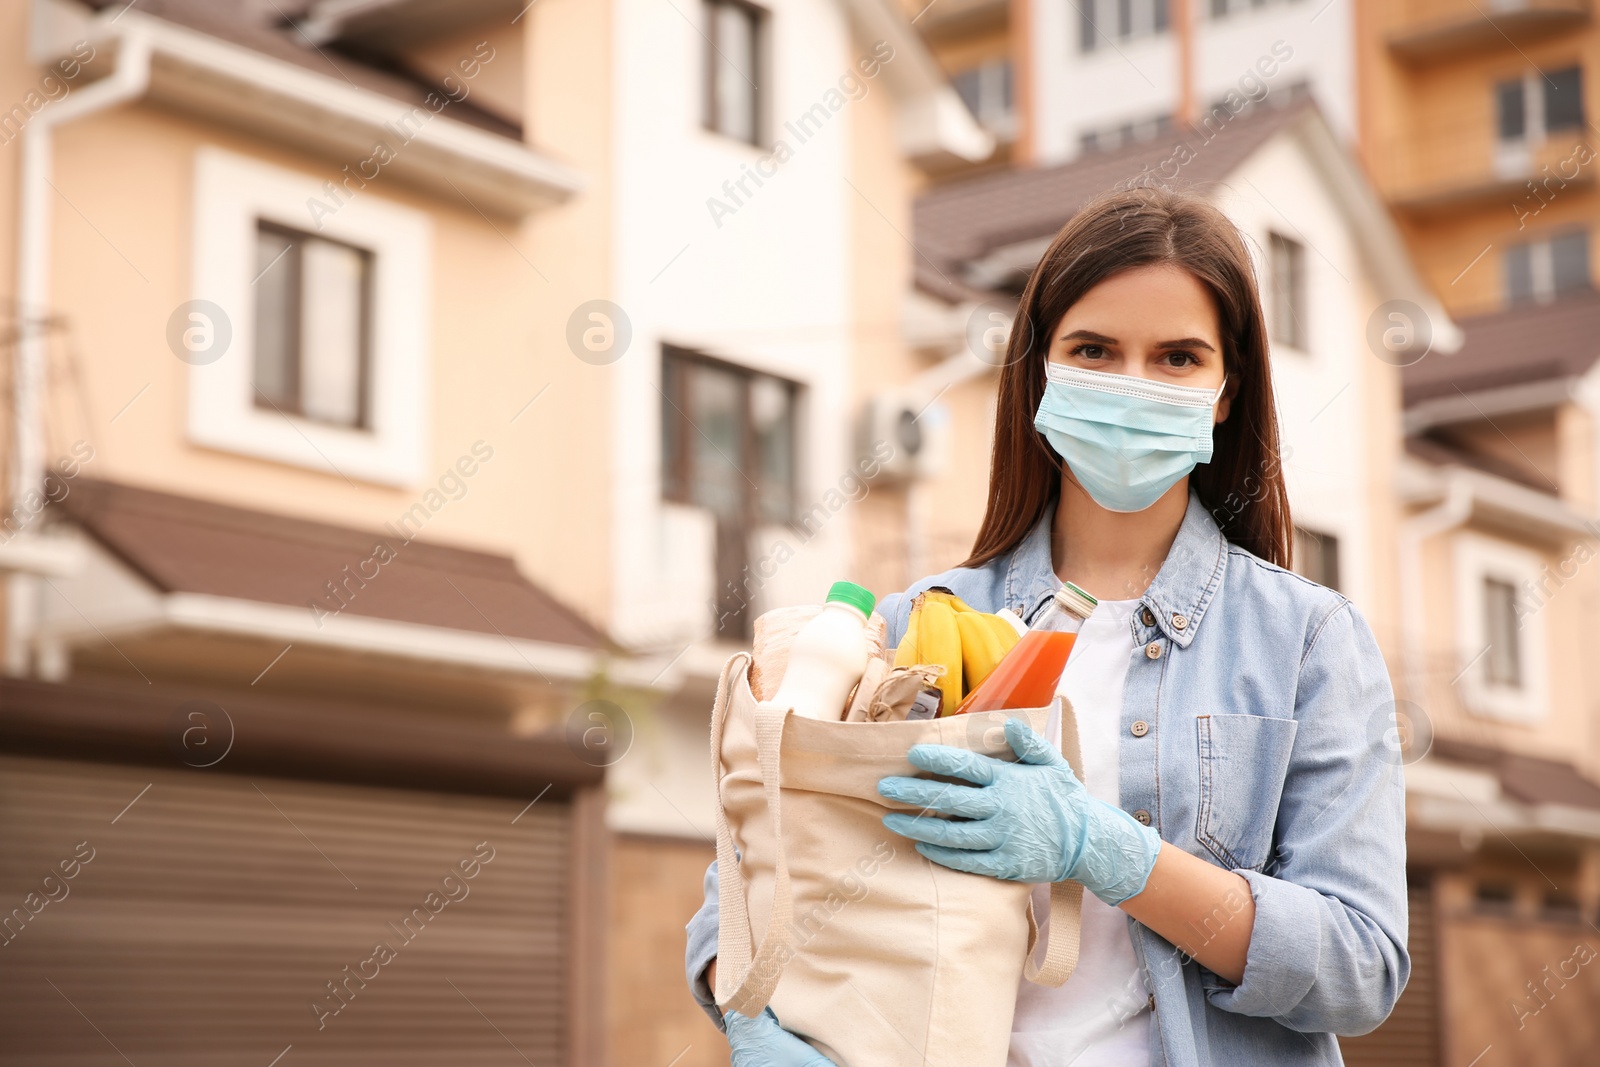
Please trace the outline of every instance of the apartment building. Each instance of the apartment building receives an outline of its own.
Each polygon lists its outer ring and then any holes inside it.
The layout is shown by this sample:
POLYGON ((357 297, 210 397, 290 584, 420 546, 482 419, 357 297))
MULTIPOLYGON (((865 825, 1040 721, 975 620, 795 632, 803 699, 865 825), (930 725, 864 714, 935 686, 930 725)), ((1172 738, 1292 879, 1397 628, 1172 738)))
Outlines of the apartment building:
POLYGON ((175 1062, 487 1062, 508 1044, 535 1063, 725 1063, 726 1052, 681 990, 681 929, 711 850, 705 722, 713 673, 765 605, 804 600, 861 564, 855 521, 872 509, 874 565, 909 566, 902 523, 915 486, 936 478, 937 398, 910 380, 921 367, 899 324, 911 272, 910 203, 928 171, 993 149, 904 17, 879 0, 680 4, 401 0, 377 3, 7 0, 0 4, 0 279, 8 347, 5 677, 0 682, 5 913, 1 1062, 88 1063, 110 1053, 175 1062))
MULTIPOLYGON (((1419 265, 1463 332, 1460 350, 1403 359, 1406 453, 1398 484, 1407 640, 1400 661, 1415 752, 1428 754, 1409 767, 1414 955, 1421 963, 1403 1009, 1416 1063, 1482 1062, 1576 1064, 1592 1060, 1594 980, 1573 957, 1600 920, 1600 684, 1586 637, 1596 621, 1597 457, 1594 337, 1600 318, 1589 249, 1599 206, 1593 185, 1593 61, 1599 39, 1588 2, 1489 4, 1417 2, 1357 4, 1360 151, 1419 265)), ((1429 326, 1395 321, 1401 331, 1429 326)))
MULTIPOLYGON (((1137 142, 1170 140, 1179 127, 1220 128, 1247 107, 1270 96, 1280 100, 1313 93, 1342 141, 1355 137, 1354 18, 1349 6, 1302 0, 1092 0, 1069 4, 1042 0, 955 0, 927 6, 908 1, 904 5, 979 121, 994 132, 1002 148, 984 167, 998 163, 1053 164, 1137 142)), ((980 168, 965 167, 952 176, 969 174, 980 168)))

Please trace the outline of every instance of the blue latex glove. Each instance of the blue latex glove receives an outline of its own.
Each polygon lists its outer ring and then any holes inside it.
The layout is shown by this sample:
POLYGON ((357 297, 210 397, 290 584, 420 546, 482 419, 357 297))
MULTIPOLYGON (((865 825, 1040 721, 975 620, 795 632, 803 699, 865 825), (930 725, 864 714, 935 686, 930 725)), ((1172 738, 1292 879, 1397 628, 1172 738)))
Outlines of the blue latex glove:
POLYGON ((730 1047, 732 1067, 837 1067, 834 1063, 800 1038, 782 1029, 769 1007, 753 1019, 731 1010, 724 1014, 724 1023, 730 1047))
POLYGON ((1112 907, 1143 891, 1162 842, 1158 833, 1119 808, 1091 797, 1058 749, 1014 717, 1005 724, 1005 735, 1019 761, 1013 763, 946 745, 919 744, 910 749, 907 757, 914 766, 941 775, 963 779, 979 788, 908 777, 886 777, 879 782, 879 793, 887 798, 969 821, 954 821, 927 815, 888 813, 882 821, 890 829, 917 842, 916 849, 926 858, 956 870, 1034 884, 1074 879, 1112 907))

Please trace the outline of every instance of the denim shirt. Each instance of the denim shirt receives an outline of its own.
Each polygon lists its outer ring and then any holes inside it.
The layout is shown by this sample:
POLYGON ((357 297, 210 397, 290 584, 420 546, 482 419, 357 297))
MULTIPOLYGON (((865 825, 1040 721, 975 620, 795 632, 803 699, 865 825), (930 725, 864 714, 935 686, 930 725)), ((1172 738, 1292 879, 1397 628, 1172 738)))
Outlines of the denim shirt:
MULTIPOLYGON (((1216 975, 1131 918, 1130 931, 1154 1009, 1151 1063, 1171 1067, 1342 1063, 1335 1036, 1366 1034, 1387 1018, 1409 976, 1403 786, 1399 757, 1385 741, 1394 708, 1388 673, 1370 628, 1346 598, 1231 545, 1193 493, 1174 545, 1131 620, 1135 644, 1126 680, 1119 752, 1121 805, 1157 828, 1165 842, 1244 877, 1256 908, 1246 965, 1238 986, 1216 975)), ((1013 550, 980 567, 950 569, 883 598, 876 608, 888 621, 887 646, 899 644, 915 594, 934 585, 947 587, 978 611, 1011 607, 1030 620, 1060 583, 1051 558, 1052 509, 1013 550)), ((703 972, 717 950, 716 864, 705 875, 705 903, 688 924, 687 972, 695 998, 720 1025, 703 972)), ((1244 906, 1242 896, 1217 908, 1191 942, 1204 940, 1244 906)), ((1108 991, 1107 1011, 1127 1014, 1144 994, 1108 991)))

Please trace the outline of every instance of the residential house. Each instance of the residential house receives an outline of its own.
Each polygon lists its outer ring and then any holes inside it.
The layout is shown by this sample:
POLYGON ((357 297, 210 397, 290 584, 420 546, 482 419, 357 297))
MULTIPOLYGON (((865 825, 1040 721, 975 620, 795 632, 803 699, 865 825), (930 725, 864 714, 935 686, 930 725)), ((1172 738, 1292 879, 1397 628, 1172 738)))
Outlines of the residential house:
POLYGON ((900 325, 911 270, 910 201, 930 170, 988 154, 993 139, 974 122, 903 15, 884 0, 785 0, 767 5, 395 0, 379 3, 11 0, 0 4, 0 245, 8 357, 5 678, 0 680, 5 873, 5 1056, 87 1063, 109 1043, 134 1059, 477 1062, 512 1047, 537 1063, 725 1062, 726 1050, 681 990, 682 927, 709 855, 710 775, 703 749, 711 677, 767 605, 817 598, 826 581, 881 566, 880 584, 906 580, 905 514, 920 485, 938 477, 939 404, 900 325))
POLYGON ((1416 350, 1403 367, 1406 447, 1397 488, 1405 514, 1399 530, 1406 637, 1401 663, 1415 762, 1409 770, 1415 975, 1392 1029, 1417 1063, 1481 1062, 1576 1064, 1592 1059, 1594 982, 1585 967, 1600 911, 1600 746, 1596 746, 1600 693, 1585 638, 1596 622, 1597 457, 1594 332, 1600 320, 1589 250, 1598 209, 1593 174, 1593 58, 1599 41, 1589 3, 1475 4, 1421 1, 1357 5, 1361 151, 1419 266, 1460 327, 1465 341, 1455 354, 1416 350))

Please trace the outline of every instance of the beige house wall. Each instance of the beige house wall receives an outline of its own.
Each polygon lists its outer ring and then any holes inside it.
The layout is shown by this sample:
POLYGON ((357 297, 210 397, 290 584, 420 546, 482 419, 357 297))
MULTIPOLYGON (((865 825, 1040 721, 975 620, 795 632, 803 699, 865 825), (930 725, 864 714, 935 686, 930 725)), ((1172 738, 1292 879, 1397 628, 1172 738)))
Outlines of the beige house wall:
MULTIPOLYGON (((609 7, 576 0, 547 0, 529 11, 516 35, 501 33, 481 87, 524 92, 528 132, 537 148, 582 170, 590 185, 566 203, 524 220, 484 217, 473 208, 381 176, 358 194, 426 213, 433 229, 428 456, 419 485, 396 488, 197 446, 186 439, 188 366, 173 355, 164 340, 168 315, 190 297, 195 152, 207 144, 321 180, 335 180, 344 161, 315 157, 140 102, 60 127, 54 139, 50 306, 69 323, 69 343, 52 343, 52 366, 62 373, 68 348, 78 356, 87 417, 64 380, 52 385, 47 458, 82 438, 96 449, 85 473, 212 500, 374 529, 398 518, 479 439, 495 449, 461 496, 430 519, 423 537, 511 554, 527 575, 603 626, 609 587, 610 370, 580 362, 567 347, 564 327, 573 307, 607 289, 609 270, 609 7), (511 70, 521 52, 527 57, 527 72, 511 70)), ((0 288, 14 292, 16 167, 20 141, 4 147, 14 165, 1 167, 0 288)), ((0 63, 0 87, 11 96, 38 79, 12 62, 0 63)), ((25 38, 19 26, 0 35, 15 60, 25 38)), ((5 5, 0 18, 20 24, 22 5, 5 5)), ((485 35, 462 34, 463 56, 485 35)), ((448 41, 435 54, 455 55, 448 41)))
MULTIPOLYGON (((1427 622, 1424 637, 1431 667, 1426 697, 1418 701, 1432 722, 1436 735, 1578 765, 1593 774, 1600 771, 1600 737, 1595 718, 1596 679, 1593 665, 1592 622, 1600 596, 1600 556, 1577 566, 1574 579, 1552 583, 1553 592, 1536 608, 1544 639, 1541 646, 1547 682, 1545 715, 1525 722, 1499 719, 1469 708, 1459 683, 1452 681, 1478 649, 1463 649, 1457 641, 1457 622, 1463 611, 1476 609, 1458 602, 1456 557, 1462 533, 1503 539, 1503 534, 1471 527, 1430 539, 1423 548, 1425 602, 1427 622)), ((1554 572, 1564 560, 1582 559, 1574 542, 1563 546, 1536 548, 1542 564, 1554 572)))
MULTIPOLYGON (((909 244, 912 199, 926 186, 926 178, 895 152, 895 101, 886 93, 870 94, 851 110, 851 182, 857 186, 852 219, 854 382, 857 409, 881 389, 900 388, 950 354, 915 352, 904 339, 903 323, 916 252, 909 244)), ((865 583, 879 596, 900 590, 921 577, 952 567, 966 557, 981 521, 988 480, 995 374, 991 372, 943 392, 935 402, 948 412, 945 461, 938 475, 910 484, 876 484, 856 507, 855 566, 865 583)), ((925 416, 930 424, 939 416, 931 407, 925 416)))
MULTIPOLYGON (((1397 679, 1401 673, 1402 615, 1399 544, 1400 506, 1394 490, 1403 442, 1401 422, 1400 380, 1399 369, 1374 357, 1370 351, 1360 350, 1352 362, 1359 376, 1352 385, 1353 401, 1363 406, 1367 430, 1360 445, 1367 496, 1369 573, 1361 610, 1381 647, 1392 678, 1397 679)), ((1385 301, 1365 274, 1359 281, 1361 306, 1375 308, 1385 301)))

